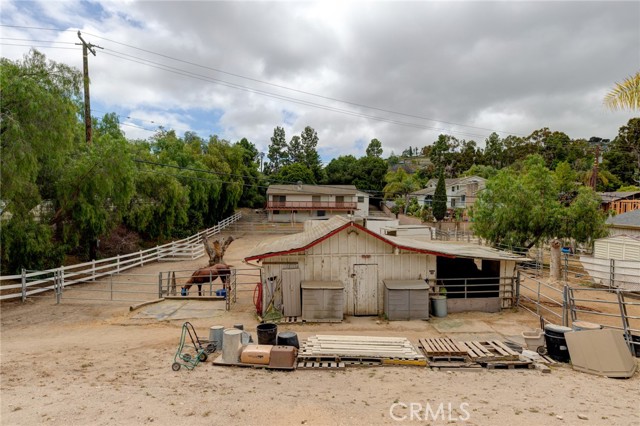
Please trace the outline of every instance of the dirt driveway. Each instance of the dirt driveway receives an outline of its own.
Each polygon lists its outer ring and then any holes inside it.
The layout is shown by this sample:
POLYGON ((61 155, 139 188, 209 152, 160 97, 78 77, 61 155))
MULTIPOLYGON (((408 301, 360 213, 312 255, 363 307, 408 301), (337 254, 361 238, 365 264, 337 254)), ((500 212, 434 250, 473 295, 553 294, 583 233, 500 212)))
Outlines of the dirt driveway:
MULTIPOLYGON (((575 372, 567 366, 554 367, 549 375, 533 370, 484 370, 477 372, 440 372, 418 367, 398 367, 350 368, 340 371, 305 371, 283 372, 213 366, 209 361, 192 371, 172 372, 171 367, 183 321, 136 317, 139 311, 129 312, 130 302, 65 301, 56 306, 52 296, 23 303, 2 304, 0 352, 1 420, 2 425, 131 425, 148 424, 171 425, 250 425, 271 424, 294 425, 458 424, 481 425, 557 424, 638 425, 640 417, 638 402, 640 383, 639 373, 629 380, 615 380, 575 372)), ((314 334, 356 334, 406 337, 415 342, 417 338, 446 335, 454 338, 517 337, 521 331, 537 325, 537 321, 530 313, 506 311, 498 314, 467 313, 451 315, 445 319, 387 323, 376 318, 349 318, 341 324, 281 325, 279 330, 296 331, 301 339, 314 334)), ((251 305, 251 291, 239 293, 239 302, 230 313, 213 308, 210 316, 197 315, 193 322, 200 334, 206 335, 209 326, 241 323, 255 335, 256 319, 251 305)), ((231 244, 226 260, 238 267, 243 254, 264 236, 246 236, 231 244)), ((142 274, 174 269, 194 269, 207 261, 201 259, 173 265, 164 263, 149 265, 134 271, 142 274)))

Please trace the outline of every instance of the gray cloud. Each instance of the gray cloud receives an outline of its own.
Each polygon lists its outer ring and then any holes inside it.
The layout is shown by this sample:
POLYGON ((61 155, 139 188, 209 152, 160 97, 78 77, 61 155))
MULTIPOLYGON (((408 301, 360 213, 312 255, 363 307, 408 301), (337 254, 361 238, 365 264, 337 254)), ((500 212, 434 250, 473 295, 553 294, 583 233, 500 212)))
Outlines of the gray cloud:
MULTIPOLYGON (((526 135, 541 127, 564 131, 572 138, 613 137, 633 114, 626 112, 612 113, 601 107, 602 96, 617 82, 640 69, 640 2, 469 2, 340 2, 106 2, 87 8, 72 2, 47 2, 36 17, 33 8, 12 2, 11 19, 4 13, 1 23, 74 28, 83 22, 82 31, 100 36, 91 40, 106 49, 91 61, 93 96, 106 105, 126 111, 135 111, 156 122, 169 117, 183 128, 186 121, 175 116, 175 110, 184 110, 187 117, 191 108, 225 111, 219 122, 203 123, 193 129, 207 128, 232 141, 246 136, 264 150, 275 126, 284 126, 289 138, 309 125, 317 129, 325 155, 363 154, 362 144, 375 137, 381 140, 386 153, 433 143, 441 129, 481 143, 490 132, 465 125, 526 135), (127 48, 109 39, 186 61, 332 98, 446 122, 437 122, 367 109, 251 81, 127 48), (226 87, 206 80, 213 78, 299 100, 416 125, 411 127, 344 114, 226 87), (111 56, 116 51, 160 62, 204 77, 188 77, 111 56), (285 123, 283 110, 294 119, 285 123), (81 19, 69 13, 72 9, 83 15, 81 19)), ((76 51, 44 50, 50 58, 81 67, 80 59, 76 51)), ((2 28, 4 37, 20 34, 39 40, 43 32, 2 28)), ((3 56, 18 58, 26 48, 3 46, 3 56)), ((75 33, 52 34, 60 41, 74 40, 75 33)))

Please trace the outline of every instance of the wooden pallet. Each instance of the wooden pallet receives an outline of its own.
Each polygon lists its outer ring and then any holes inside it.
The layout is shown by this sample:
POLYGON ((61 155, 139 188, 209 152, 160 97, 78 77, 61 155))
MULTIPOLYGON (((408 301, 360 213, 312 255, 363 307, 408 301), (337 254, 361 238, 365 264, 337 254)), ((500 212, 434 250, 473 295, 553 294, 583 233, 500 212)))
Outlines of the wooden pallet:
POLYGON ((508 347, 504 343, 497 340, 483 342, 479 341, 472 341, 458 342, 460 346, 466 348, 467 353, 471 360, 475 362, 494 361, 519 361, 519 354, 508 347))
POLYGON ((340 362, 326 361, 322 362, 310 361, 306 361, 298 361, 297 365, 297 369, 304 370, 315 370, 320 369, 339 370, 343 369, 347 366, 344 362, 340 362))
POLYGON ((428 365, 430 368, 441 371, 457 371, 464 370, 483 371, 481 365, 473 362, 465 361, 430 361, 428 365))
POLYGON ((281 323, 292 324, 299 324, 307 322, 300 317, 294 316, 285 316, 287 317, 283 317, 279 322, 281 323))
POLYGON ((531 369, 535 368, 534 363, 529 361, 495 361, 491 362, 481 363, 485 368, 490 369, 531 369))
POLYGON ((425 339, 419 339, 418 346, 427 357, 443 356, 444 357, 458 357, 467 355, 467 349, 461 346, 456 342, 449 338, 429 338, 425 339))

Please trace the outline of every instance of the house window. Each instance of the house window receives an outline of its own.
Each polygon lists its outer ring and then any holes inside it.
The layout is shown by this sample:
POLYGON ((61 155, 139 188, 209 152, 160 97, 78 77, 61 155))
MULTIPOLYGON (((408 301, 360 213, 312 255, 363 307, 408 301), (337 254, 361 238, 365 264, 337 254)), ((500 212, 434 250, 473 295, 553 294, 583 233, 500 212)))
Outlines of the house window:
POLYGON ((324 215, 326 214, 324 210, 318 210, 317 212, 317 216, 320 217, 326 216, 324 215))
POLYGON ((358 203, 364 203, 364 196, 358 196, 358 203))
POLYGON ((466 195, 463 194, 461 197, 461 201, 464 202, 466 201, 466 195))
POLYGON ((277 195, 279 196, 274 196, 274 201, 278 202, 282 202, 282 203, 286 202, 286 195, 277 195))
POLYGON ((276 215, 280 214, 280 211, 279 210, 275 210, 274 209, 273 214, 276 215))
POLYGON ((451 207, 455 207, 456 203, 454 202, 456 201, 453 197, 451 200, 451 207))

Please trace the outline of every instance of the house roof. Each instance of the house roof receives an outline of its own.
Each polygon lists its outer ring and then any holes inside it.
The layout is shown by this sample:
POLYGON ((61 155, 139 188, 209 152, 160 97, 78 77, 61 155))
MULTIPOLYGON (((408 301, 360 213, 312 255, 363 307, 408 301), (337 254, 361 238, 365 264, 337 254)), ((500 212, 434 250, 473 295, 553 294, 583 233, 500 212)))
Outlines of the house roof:
POLYGON ((629 191, 625 192, 598 192, 597 194, 601 199, 602 203, 607 203, 628 198, 636 195, 640 195, 640 191, 629 191))
POLYGON ((270 185, 267 190, 267 194, 283 194, 281 195, 298 194, 325 195, 354 195, 360 192, 354 185, 332 185, 328 186, 303 184, 301 185, 270 185))
POLYGON ((409 251, 445 257, 481 258, 491 260, 510 260, 523 261, 528 259, 521 256, 491 248, 474 244, 447 242, 422 241, 407 237, 399 237, 383 236, 373 232, 341 216, 335 216, 330 219, 319 223, 300 233, 277 237, 265 240, 255 246, 244 260, 248 261, 289 254, 303 252, 349 227, 354 227, 399 249, 409 251))
POLYGON ((640 209, 639 209, 628 212, 619 214, 608 218, 606 223, 614 227, 629 228, 640 228, 640 209))

